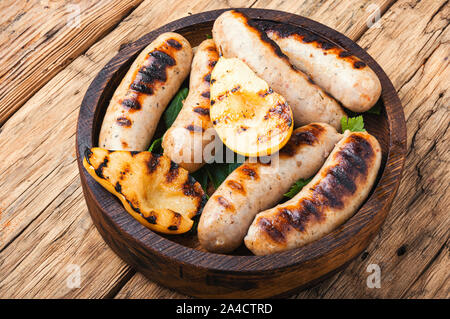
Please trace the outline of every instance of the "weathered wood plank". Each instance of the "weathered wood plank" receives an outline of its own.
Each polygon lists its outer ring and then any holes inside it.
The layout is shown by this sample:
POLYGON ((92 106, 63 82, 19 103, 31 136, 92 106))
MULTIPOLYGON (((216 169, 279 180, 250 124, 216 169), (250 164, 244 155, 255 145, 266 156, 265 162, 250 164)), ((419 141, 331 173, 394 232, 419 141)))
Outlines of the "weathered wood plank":
MULTIPOLYGON (((428 1, 417 3, 413 1, 399 1, 382 17, 380 29, 370 29, 359 42, 381 65, 388 74, 399 92, 404 108, 407 121, 409 151, 402 180, 397 197, 381 231, 363 255, 352 263, 348 268, 313 289, 299 293, 298 298, 398 298, 404 296, 413 296, 408 291, 430 262, 434 259, 449 236, 450 222, 447 215, 450 199, 447 195, 450 177, 448 169, 449 158, 448 147, 450 141, 449 118, 449 95, 448 91, 450 74, 448 55, 450 51, 448 19, 450 7, 446 1, 428 1), (366 282, 368 275, 367 268, 371 263, 381 266, 381 289, 368 289, 366 282)), ((442 269, 423 273, 421 280, 429 291, 437 291, 442 283, 428 277, 442 269)), ((417 283, 415 290, 423 284, 417 283)))
POLYGON ((150 281, 146 278, 140 273, 136 273, 123 287, 117 294, 114 298, 121 299, 175 299, 190 298, 186 296, 161 286, 155 283, 150 281))
POLYGON ((402 298, 423 298, 446 299, 450 299, 450 251, 449 240, 442 248, 436 259, 431 262, 429 266, 421 275, 409 290, 406 295, 402 296, 402 298))
POLYGON ((129 267, 125 264, 107 248, 90 220, 80 187, 78 176, 73 176, 68 185, 17 240, 13 242, 1 253, 0 266, 3 270, 9 270, 9 272, 2 271, 0 275, 0 294, 2 298, 72 298, 87 295, 105 296, 114 286, 116 282, 129 275, 129 267), (77 288, 76 274, 77 270, 75 267, 79 267, 80 280, 79 285, 82 289, 77 288), (80 213, 74 214, 75 210, 80 213))
POLYGON ((134 272, 119 259, 106 245, 93 228, 81 191, 75 159, 75 131, 79 107, 85 91, 94 77, 107 62, 117 53, 121 46, 168 22, 185 16, 187 12, 195 13, 229 6, 226 1, 204 1, 197 3, 190 3, 181 0, 171 3, 173 10, 168 10, 167 3, 153 0, 144 2, 113 31, 72 62, 52 79, 17 111, 4 125, 0 134, 0 148, 3 154, 0 163, 0 188, 7 191, 0 193, 0 276, 0 297, 10 297, 19 298, 28 296, 51 297, 107 297, 125 282, 134 272), (66 287, 67 265, 74 263, 80 265, 82 275, 81 288, 70 290, 66 287), (72 228, 82 220, 86 231, 72 228), (75 198, 70 197, 75 193, 80 194, 75 198), (57 210, 59 204, 65 209, 57 210))
MULTIPOLYGON (((122 44, 132 41, 152 28, 179 17, 185 12, 205 11, 207 6, 228 4, 193 4, 179 3, 180 12, 167 12, 167 6, 150 3, 141 10, 137 10, 113 32, 61 72, 20 109, 5 125, 0 135, 0 148, 6 159, 0 163, 0 188, 9 190, 8 194, 0 193, 0 256, 0 296, 79 297, 92 297, 111 296, 109 292, 114 291, 133 274, 106 246, 92 226, 81 195, 74 158, 74 134, 77 111, 83 94, 95 74, 122 44), (68 291, 66 284, 68 274, 66 268, 69 263, 80 264, 82 275, 81 288, 68 291), (72 229, 81 219, 85 222, 88 235, 72 229), (31 115, 38 111, 45 115, 46 124, 31 115), (102 268, 96 260, 98 254, 108 267, 102 268), (157 21, 152 21, 155 16, 162 17, 157 21), (43 244, 34 248, 41 239, 43 244), (85 237, 81 242, 77 236, 85 237), (52 263, 53 258, 60 262, 52 263), (26 256, 31 251, 33 256, 26 256)), ((397 63, 379 59, 375 52, 369 51, 382 65, 393 79, 405 68, 410 71, 402 74, 394 83, 400 90, 407 115, 410 144, 416 144, 417 160, 427 156, 433 158, 433 162, 419 165, 422 178, 419 185, 424 185, 425 194, 420 195, 414 179, 412 184, 405 185, 406 171, 400 193, 410 205, 408 213, 417 211, 414 218, 403 221, 404 207, 396 202, 382 233, 369 248, 362 268, 357 261, 344 272, 314 289, 318 296, 345 296, 342 290, 347 289, 347 295, 360 288, 358 283, 354 288, 345 284, 352 275, 365 283, 366 274, 364 266, 377 261, 379 249, 392 249, 379 241, 389 232, 394 233, 400 227, 409 229, 406 238, 411 238, 403 257, 422 253, 411 249, 416 246, 415 232, 424 223, 417 219, 426 218, 425 213, 433 215, 438 224, 439 213, 425 209, 426 205, 433 207, 439 195, 445 194, 434 176, 446 177, 441 170, 433 175, 428 175, 443 157, 436 156, 445 152, 445 144, 440 142, 433 146, 434 123, 442 135, 442 122, 432 122, 448 104, 448 95, 444 93, 435 109, 429 110, 435 96, 439 97, 445 77, 439 74, 431 80, 439 58, 430 53, 435 51, 442 56, 443 47, 434 46, 435 41, 446 42, 435 34, 436 23, 430 23, 429 41, 422 42, 424 36, 414 37, 409 42, 422 44, 403 62, 401 55, 397 63), (434 196, 434 200, 415 206, 430 194, 434 196), (424 126, 420 125, 424 114, 431 115, 424 126), (410 127, 415 131, 420 128, 414 139, 410 127), (404 103, 410 97, 415 102, 404 103), (420 92, 430 90, 422 96, 420 92), (432 183, 430 190, 425 186, 432 183), (422 64, 424 76, 420 70, 422 64)), ((118 297, 157 297, 172 298, 181 296, 173 292, 155 285, 137 274, 119 292, 118 297)), ((439 230, 426 233, 426 238, 437 235, 439 241, 443 234, 439 230)), ((405 241, 397 242, 393 241, 394 259, 398 250, 405 241)), ((419 13, 426 17, 435 14, 435 18, 441 16, 428 6, 429 14, 419 13)), ((391 38, 388 43, 395 49, 406 40, 401 38, 395 47, 391 38)), ((424 268, 430 260, 427 255, 425 260, 418 260, 424 268)), ((371 47, 390 48, 382 42, 371 47)), ((412 265, 404 263, 395 264, 404 269, 412 265)), ((382 34, 393 32, 395 24, 382 34)), ((366 43, 377 38, 375 33, 366 43)), ((382 277, 383 290, 387 279, 382 277)), ((406 166, 418 164, 411 160, 406 166)), ((382 266, 382 274, 388 274, 382 266)), ((415 257, 408 261, 415 263, 415 257)), ((437 209, 445 207, 442 203, 437 209)), ((427 269, 422 277, 428 274, 427 269)))
POLYGON ((35 1, 2 1, 2 20, 0 20, 0 63, 3 67, 0 71, 0 125, 16 111, 38 90, 66 66, 99 39, 106 34, 135 7, 143 0, 128 0, 124 1, 110 0, 103 1, 87 0, 69 2, 61 0, 53 1, 33 0, 35 1))
POLYGON ((280 10, 294 13, 305 16, 324 24, 344 34, 348 37, 354 40, 358 39, 374 22, 376 18, 381 16, 397 0, 385 0, 363 1, 359 0, 339 1, 311 1, 307 0, 297 1, 273 0, 258 0, 254 6, 256 8, 262 8, 280 10))

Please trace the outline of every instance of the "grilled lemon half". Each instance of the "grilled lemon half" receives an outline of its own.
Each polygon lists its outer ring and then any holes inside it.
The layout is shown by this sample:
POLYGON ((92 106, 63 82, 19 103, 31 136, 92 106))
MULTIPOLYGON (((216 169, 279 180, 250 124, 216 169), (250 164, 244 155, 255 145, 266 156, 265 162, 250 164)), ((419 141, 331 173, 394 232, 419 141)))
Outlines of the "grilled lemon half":
POLYGON ((294 125, 292 111, 285 99, 279 94, 273 91, 265 81, 257 76, 242 60, 235 58, 227 58, 221 57, 215 66, 211 74, 210 99, 211 99, 210 116, 214 127, 219 137, 226 146, 237 153, 246 156, 264 156, 276 152, 286 144, 292 133, 294 125))
POLYGON ((199 183, 189 176, 187 171, 171 161, 168 157, 145 151, 140 152, 122 151, 111 151, 101 148, 86 149, 83 165, 92 177, 105 188, 120 199, 127 212, 129 213, 142 224, 152 230, 168 234, 180 234, 189 231, 193 225, 193 217, 201 212, 206 201, 206 196, 199 183))

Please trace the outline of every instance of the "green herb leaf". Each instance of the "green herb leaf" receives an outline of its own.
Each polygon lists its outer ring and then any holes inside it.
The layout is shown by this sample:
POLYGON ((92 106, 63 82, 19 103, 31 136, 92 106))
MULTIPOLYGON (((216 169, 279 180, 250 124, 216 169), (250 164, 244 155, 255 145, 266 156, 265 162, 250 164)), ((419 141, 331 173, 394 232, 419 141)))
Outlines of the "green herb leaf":
POLYGON ((232 173, 235 169, 242 165, 242 162, 238 162, 234 163, 229 163, 228 166, 228 175, 232 173))
POLYGON ((213 165, 212 163, 208 169, 209 176, 216 190, 218 188, 227 177, 229 174, 229 168, 227 163, 214 163, 213 165))
POLYGON ((236 162, 234 163, 214 163, 205 165, 201 170, 204 169, 209 179, 212 183, 215 189, 217 189, 223 182, 228 176, 230 174, 238 167, 243 163, 239 162, 236 162))
POLYGON ((161 144, 162 142, 162 137, 153 141, 151 145, 148 150, 150 152, 155 152, 160 153, 162 150, 161 144))
POLYGON ((186 98, 188 94, 189 90, 188 88, 181 88, 174 97, 165 111, 163 115, 163 119, 165 123, 167 129, 170 128, 173 123, 181 110, 183 106, 183 102, 186 98))
POLYGON ((375 104, 372 108, 365 112, 366 113, 378 115, 382 114, 381 113, 381 108, 380 104, 375 104))
POLYGON ((313 178, 311 178, 304 180, 305 179, 300 179, 296 182, 294 184, 287 193, 284 194, 285 197, 292 198, 299 192, 301 191, 303 187, 309 183, 312 179, 313 178))
POLYGON ((344 132, 347 130, 349 130, 353 132, 357 132, 366 131, 364 128, 364 123, 363 118, 360 114, 360 116, 348 118, 349 117, 344 116, 341 118, 341 122, 342 132, 344 132))
POLYGON ((206 39, 212 39, 212 36, 209 34, 204 35, 206 36, 206 39))

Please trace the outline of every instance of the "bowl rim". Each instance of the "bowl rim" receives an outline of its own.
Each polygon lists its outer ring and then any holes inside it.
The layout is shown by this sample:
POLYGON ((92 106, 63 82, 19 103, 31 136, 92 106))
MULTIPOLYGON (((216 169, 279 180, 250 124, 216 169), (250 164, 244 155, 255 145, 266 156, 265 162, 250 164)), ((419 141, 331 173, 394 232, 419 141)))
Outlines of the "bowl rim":
POLYGON ((76 135, 76 150, 80 176, 86 183, 86 189, 109 222, 135 240, 146 249, 157 256, 177 263, 219 272, 236 273, 249 273, 271 272, 290 267, 294 267, 332 252, 337 244, 342 245, 352 240, 354 236, 365 229, 376 215, 389 210, 400 183, 406 152, 406 124, 402 106, 395 89, 385 73, 372 57, 354 42, 339 32, 320 23, 302 16, 277 10, 248 8, 228 8, 203 12, 178 19, 148 33, 123 48, 104 66, 91 83, 82 101, 78 119, 76 135), (177 243, 159 235, 144 226, 127 213, 118 220, 113 219, 108 212, 112 209, 121 209, 126 212, 121 203, 94 180, 83 167, 82 162, 85 148, 94 146, 93 128, 98 120, 99 107, 97 107, 102 93, 120 67, 162 33, 171 31, 176 32, 193 25, 210 23, 222 13, 231 9, 236 9, 244 13, 252 19, 269 20, 291 24, 307 29, 327 38, 361 58, 372 68, 379 78, 382 85, 381 99, 383 100, 388 124, 388 150, 384 169, 371 194, 355 214, 341 226, 325 236, 302 247, 265 256, 242 256, 219 254, 197 250, 177 243), (168 254, 167 250, 176 247, 177 254, 168 254), (106 192, 109 196, 108 200, 99 200, 106 192), (385 106, 389 100, 389 111, 385 106))

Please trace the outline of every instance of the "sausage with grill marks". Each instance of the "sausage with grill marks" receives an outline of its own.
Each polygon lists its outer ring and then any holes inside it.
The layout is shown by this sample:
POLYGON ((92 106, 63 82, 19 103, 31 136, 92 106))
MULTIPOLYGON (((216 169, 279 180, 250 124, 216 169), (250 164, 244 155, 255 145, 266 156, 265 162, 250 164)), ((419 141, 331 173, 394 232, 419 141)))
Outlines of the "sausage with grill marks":
POLYGON ((377 76, 373 70, 360 59, 337 45, 305 29, 285 24, 278 24, 266 21, 258 21, 257 24, 265 31, 269 38, 276 42, 283 52, 294 66, 308 75, 311 79, 343 104, 343 106, 355 112, 364 112, 368 110, 376 103, 380 96, 381 92, 381 84, 377 76))
POLYGON ((121 150, 142 151, 147 149, 152 138, 162 113, 188 74, 193 54, 189 42, 182 36, 176 33, 168 32, 160 35, 140 53, 134 62, 116 90, 110 102, 103 121, 99 137, 99 146, 111 150, 121 150))
POLYGON ((203 155, 203 151, 206 145, 212 141, 215 135, 209 115, 210 103, 210 78, 211 72, 219 58, 213 39, 207 39, 201 43, 197 49, 193 59, 190 77, 189 93, 183 104, 183 106, 175 121, 163 137, 162 145, 165 154, 184 168, 191 172, 195 171, 205 164, 205 159, 203 155))
POLYGON ((273 162, 269 163, 253 162, 248 160, 230 174, 209 199, 203 210, 198 227, 198 237, 202 246, 211 252, 224 253, 232 251, 241 245, 251 223, 257 213, 276 204, 297 180, 301 178, 309 178, 319 169, 341 136, 332 126, 324 123, 315 123, 295 129, 288 143, 278 152, 272 155, 273 162))
POLYGON ((336 145, 324 165, 316 175, 298 194, 288 201, 258 214, 253 221, 245 238, 245 244, 255 255, 265 255, 300 247, 323 236, 332 231, 351 217, 367 197, 375 181, 381 160, 381 149, 377 140, 366 132, 354 132, 346 131, 342 139, 336 145))
POLYGON ((295 126, 305 125, 314 122, 326 122, 340 130, 340 120, 345 114, 340 105, 329 95, 313 82, 302 72, 292 66, 287 56, 283 54, 277 44, 270 39, 256 24, 242 13, 235 10, 223 12, 215 21, 212 32, 214 40, 218 49, 225 57, 238 58, 245 62, 258 76, 266 81, 273 90, 281 94, 292 108, 295 126))

